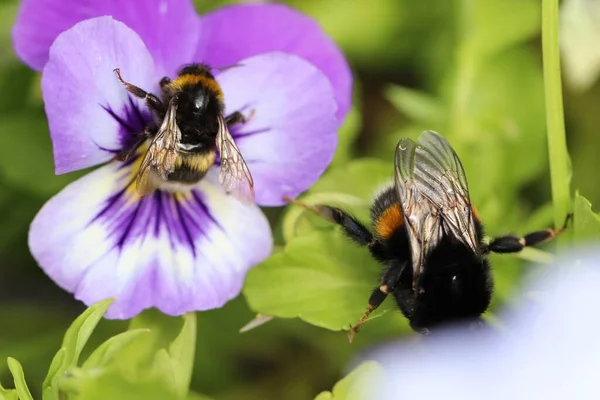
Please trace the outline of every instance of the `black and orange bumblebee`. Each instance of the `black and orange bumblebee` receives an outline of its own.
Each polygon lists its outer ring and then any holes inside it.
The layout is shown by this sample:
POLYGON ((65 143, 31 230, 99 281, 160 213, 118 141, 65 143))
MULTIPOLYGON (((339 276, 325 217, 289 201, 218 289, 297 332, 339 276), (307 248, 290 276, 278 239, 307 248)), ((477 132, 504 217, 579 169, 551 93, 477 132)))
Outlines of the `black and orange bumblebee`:
POLYGON ((368 247, 373 257, 385 266, 379 286, 373 290, 367 310, 357 324, 351 327, 349 339, 356 333, 372 311, 384 301, 388 294, 393 294, 401 311, 416 332, 428 334, 435 328, 451 323, 465 322, 473 327, 483 326, 482 315, 489 306, 494 288, 487 253, 515 253, 527 246, 538 244, 556 236, 566 228, 570 214, 562 228, 536 231, 523 236, 499 236, 484 244, 483 224, 470 200, 466 176, 460 160, 448 142, 436 132, 426 130, 416 143, 406 138, 399 141, 395 155, 395 183, 382 191, 375 199, 370 211, 374 233, 346 211, 326 205, 309 206, 296 202, 330 221, 340 225, 347 236, 360 245, 368 247))
POLYGON ((150 142, 142 158, 136 179, 136 190, 141 195, 146 195, 157 189, 184 191, 192 187, 201 180, 215 163, 218 149, 220 166, 219 179, 226 191, 246 203, 252 203, 254 199, 253 180, 250 171, 229 131, 229 125, 246 122, 246 118, 238 110, 225 118, 224 113, 223 91, 206 64, 189 64, 180 69, 175 80, 165 77, 160 80, 161 98, 123 80, 119 68, 114 69, 118 79, 130 93, 144 100, 152 112, 155 123, 148 126, 132 145, 120 152, 116 158, 122 161, 128 161, 146 142, 150 142))

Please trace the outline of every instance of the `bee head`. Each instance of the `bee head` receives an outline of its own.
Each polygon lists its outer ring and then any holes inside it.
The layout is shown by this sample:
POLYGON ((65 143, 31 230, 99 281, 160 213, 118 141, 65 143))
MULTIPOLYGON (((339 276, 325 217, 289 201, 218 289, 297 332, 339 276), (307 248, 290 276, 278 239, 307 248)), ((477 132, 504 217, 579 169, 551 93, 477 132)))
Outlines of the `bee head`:
POLYGON ((205 111, 208 105, 209 101, 209 97, 206 91, 203 87, 198 87, 191 90, 186 93, 186 101, 189 105, 191 111, 198 113, 205 111))

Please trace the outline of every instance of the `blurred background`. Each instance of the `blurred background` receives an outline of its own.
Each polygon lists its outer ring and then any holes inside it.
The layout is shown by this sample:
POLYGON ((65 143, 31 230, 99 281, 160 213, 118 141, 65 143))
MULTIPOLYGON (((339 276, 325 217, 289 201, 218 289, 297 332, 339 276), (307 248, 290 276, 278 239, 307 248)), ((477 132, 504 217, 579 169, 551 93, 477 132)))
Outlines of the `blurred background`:
MULTIPOLYGON (((471 195, 490 236, 512 232, 522 233, 552 225, 552 217, 545 121, 540 32, 540 0, 287 0, 288 4, 317 19, 344 51, 355 74, 355 106, 341 134, 344 151, 336 160, 337 166, 359 157, 379 158, 391 164, 395 145, 402 136, 416 138, 423 129, 433 129, 445 135, 461 157, 468 177, 471 195)), ((0 377, 4 384, 11 381, 4 361, 9 354, 21 362, 34 397, 69 324, 85 307, 53 284, 37 266, 26 248, 29 222, 46 200, 81 174, 54 176, 51 146, 40 91, 40 76, 18 61, 12 49, 10 31, 18 6, 17 0, 0 1, 0 377)), ((311 399, 323 390, 328 390, 347 370, 349 364, 363 349, 411 333, 398 311, 373 320, 350 347, 343 333, 325 330, 296 319, 275 320, 257 330, 239 335, 238 330, 254 316, 242 295, 222 309, 199 314, 196 364, 191 388, 216 399, 311 399)), ((600 121, 600 85, 596 84, 600 56, 600 10, 599 1, 569 0, 562 1, 561 38, 564 58, 564 98, 568 145, 572 163, 572 190, 578 190, 594 204, 600 202, 600 188, 596 174, 600 135, 596 134, 600 121)), ((492 311, 509 304, 526 269, 520 258, 491 256, 497 285, 492 311)), ((127 322, 103 321, 89 343, 90 350, 109 336, 126 329, 127 322)), ((199 13, 233 2, 195 0, 199 13)), ((269 212, 275 227, 279 220, 279 210, 269 212)))

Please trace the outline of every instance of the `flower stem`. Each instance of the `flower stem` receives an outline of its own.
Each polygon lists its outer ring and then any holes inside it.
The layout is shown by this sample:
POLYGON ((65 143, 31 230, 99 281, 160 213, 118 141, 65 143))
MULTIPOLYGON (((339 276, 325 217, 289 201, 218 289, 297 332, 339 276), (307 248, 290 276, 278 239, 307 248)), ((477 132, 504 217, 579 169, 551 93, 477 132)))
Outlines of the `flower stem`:
POLYGON ((569 160, 567 151, 565 131, 561 81, 560 52, 558 36, 558 0, 542 0, 542 36, 543 64, 546 110, 547 131, 554 215, 555 226, 560 227, 570 209, 569 171, 569 160))

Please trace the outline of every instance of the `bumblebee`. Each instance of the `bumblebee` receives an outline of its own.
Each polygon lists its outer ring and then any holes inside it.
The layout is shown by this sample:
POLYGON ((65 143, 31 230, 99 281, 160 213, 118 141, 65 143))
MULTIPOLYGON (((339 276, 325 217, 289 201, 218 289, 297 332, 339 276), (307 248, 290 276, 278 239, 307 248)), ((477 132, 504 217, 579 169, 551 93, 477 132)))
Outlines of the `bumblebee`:
POLYGON ((155 123, 148 126, 132 145, 118 154, 116 158, 122 161, 128 161, 144 144, 149 141, 136 176, 136 190, 141 195, 146 195, 159 188, 165 190, 184 190, 190 188, 202 179, 215 163, 218 149, 220 166, 219 179, 226 191, 246 203, 252 203, 254 199, 254 184, 250 171, 230 133, 228 127, 234 124, 246 122, 246 118, 238 111, 224 118, 223 92, 207 65, 203 64, 190 64, 182 67, 175 79, 165 77, 160 80, 161 98, 123 80, 119 68, 114 69, 118 79, 131 94, 145 100, 153 115, 155 123))
POLYGON ((493 281, 487 256, 490 252, 501 253, 516 253, 525 248, 548 240, 563 232, 571 216, 567 216, 564 226, 557 230, 547 229, 529 233, 523 237, 505 236, 496 237, 487 244, 483 242, 484 230, 475 207, 470 200, 466 176, 460 160, 448 142, 436 132, 426 130, 416 143, 406 138, 399 141, 395 155, 395 182, 377 195, 371 208, 371 216, 374 233, 347 212, 338 208, 325 205, 310 206, 294 201, 310 209, 322 217, 341 226, 345 234, 356 243, 367 247, 374 258, 385 266, 379 286, 373 290, 368 302, 368 308, 357 324, 351 327, 349 336, 350 340, 371 313, 391 294, 414 331, 430 335, 431 330, 449 323, 465 322, 475 328, 483 325, 482 315, 490 305, 493 289, 493 281))

